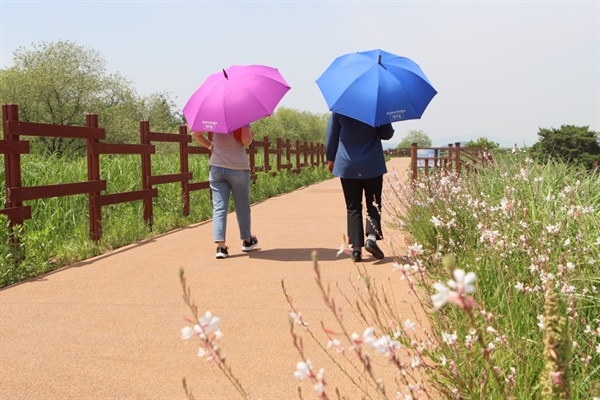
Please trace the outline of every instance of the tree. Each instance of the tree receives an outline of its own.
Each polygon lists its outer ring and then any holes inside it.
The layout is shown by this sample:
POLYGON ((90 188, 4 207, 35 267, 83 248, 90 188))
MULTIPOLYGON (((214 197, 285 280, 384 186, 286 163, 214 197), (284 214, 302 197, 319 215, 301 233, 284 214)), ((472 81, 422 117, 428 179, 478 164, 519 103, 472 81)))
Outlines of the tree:
MULTIPOLYGON (((107 142, 118 143, 139 141, 139 122, 141 115, 148 115, 156 107, 144 108, 149 103, 155 103, 154 97, 147 100, 139 98, 130 80, 117 73, 109 75, 106 71, 106 62, 97 51, 79 46, 69 41, 35 43, 31 50, 20 47, 13 54, 14 65, 5 70, 0 71, 0 102, 19 104, 19 119, 23 121, 76 126, 85 126, 85 113, 97 113, 100 127, 105 128, 107 133, 107 142)), ((59 155, 77 153, 81 153, 85 146, 85 141, 77 139, 36 137, 32 139, 34 149, 59 155)), ((161 100, 165 100, 165 96, 157 95, 161 100)))
POLYGON ((302 141, 323 143, 325 139, 325 134, 329 117, 329 113, 319 114, 314 114, 304 111, 300 111, 284 107, 278 107, 272 115, 254 122, 251 125, 256 138, 260 140, 266 135, 271 139, 279 138, 286 139, 293 141, 297 140, 302 141))
POLYGON ((571 125, 562 125, 559 130, 554 128, 546 129, 540 129, 538 133, 539 141, 534 144, 531 149, 532 156, 542 159, 552 159, 559 160, 566 163, 571 163, 583 165, 588 168, 592 167, 593 162, 600 160, 600 146, 598 142, 599 133, 589 130, 589 126, 578 127, 571 125))
POLYGON ((418 147, 432 147, 432 142, 428 135, 424 131, 420 130, 410 130, 407 134, 405 138, 402 139, 397 147, 399 149, 406 148, 410 148, 412 143, 417 143, 418 147))
POLYGON ((479 137, 476 141, 472 140, 467 142, 464 147, 469 147, 486 148, 489 150, 491 150, 499 147, 499 144, 492 141, 484 137, 479 137))

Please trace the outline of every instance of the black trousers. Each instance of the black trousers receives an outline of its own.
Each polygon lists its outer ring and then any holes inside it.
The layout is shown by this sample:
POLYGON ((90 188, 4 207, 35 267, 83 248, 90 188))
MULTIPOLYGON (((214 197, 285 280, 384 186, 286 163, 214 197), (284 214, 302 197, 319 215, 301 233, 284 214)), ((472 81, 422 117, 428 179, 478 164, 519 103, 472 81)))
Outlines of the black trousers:
POLYGON ((381 227, 381 196, 382 192, 383 176, 379 176, 374 178, 364 179, 348 179, 340 178, 346 203, 347 215, 347 232, 349 239, 349 243, 355 248, 359 248, 364 246, 366 236, 370 234, 375 234, 378 240, 383 238, 381 227), (366 230, 363 226, 363 206, 362 201, 364 192, 367 213, 366 220, 366 230))

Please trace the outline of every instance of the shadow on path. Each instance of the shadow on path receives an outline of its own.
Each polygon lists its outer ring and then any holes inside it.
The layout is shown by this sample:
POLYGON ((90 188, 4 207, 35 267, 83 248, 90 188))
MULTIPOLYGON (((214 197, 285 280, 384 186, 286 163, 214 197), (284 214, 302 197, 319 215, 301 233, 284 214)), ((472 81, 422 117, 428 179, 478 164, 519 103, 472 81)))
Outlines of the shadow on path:
POLYGON ((317 261, 330 261, 343 260, 348 257, 341 255, 338 258, 337 254, 338 250, 329 248, 280 248, 264 250, 257 248, 257 251, 249 253, 249 257, 255 259, 260 259, 287 262, 308 261, 312 261, 312 252, 317 251, 317 261))

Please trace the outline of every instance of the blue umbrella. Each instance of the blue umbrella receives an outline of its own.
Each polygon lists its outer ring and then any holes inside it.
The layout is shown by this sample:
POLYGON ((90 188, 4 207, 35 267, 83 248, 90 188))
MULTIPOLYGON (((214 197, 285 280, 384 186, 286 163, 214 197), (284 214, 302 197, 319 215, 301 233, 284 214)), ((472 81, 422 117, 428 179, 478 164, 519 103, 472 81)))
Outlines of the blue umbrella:
POLYGON ((437 93, 419 66, 409 58, 401 57, 378 49, 369 51, 346 54, 337 58, 333 62, 316 81, 325 99, 330 110, 353 118, 374 126, 405 120, 419 119, 432 99, 437 93))

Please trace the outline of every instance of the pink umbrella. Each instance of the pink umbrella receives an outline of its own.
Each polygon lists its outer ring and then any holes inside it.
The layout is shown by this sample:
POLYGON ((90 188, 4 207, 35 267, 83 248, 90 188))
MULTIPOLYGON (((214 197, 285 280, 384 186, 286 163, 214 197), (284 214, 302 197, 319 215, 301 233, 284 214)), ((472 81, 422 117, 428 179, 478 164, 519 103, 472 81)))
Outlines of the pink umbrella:
POLYGON ((254 65, 244 66, 234 65, 221 72, 209 76, 190 98, 183 109, 183 113, 192 131, 206 131, 222 133, 228 133, 266 116, 270 116, 281 99, 290 88, 277 69, 260 65, 254 65))

